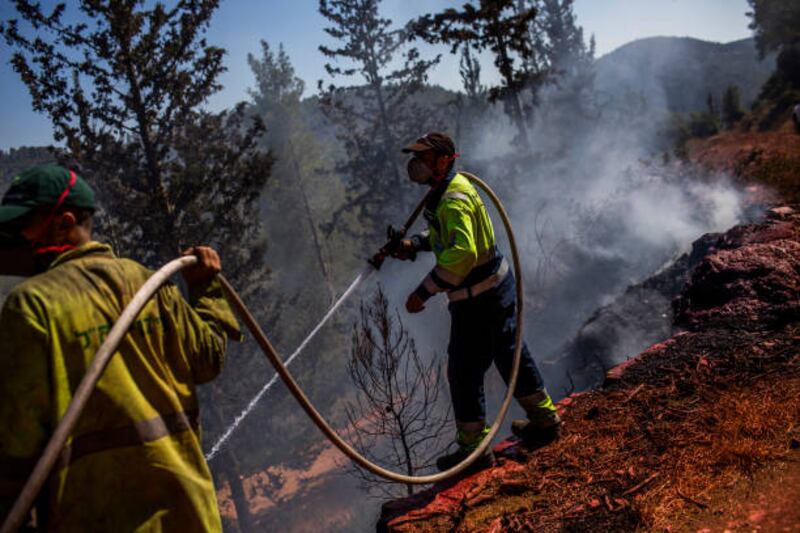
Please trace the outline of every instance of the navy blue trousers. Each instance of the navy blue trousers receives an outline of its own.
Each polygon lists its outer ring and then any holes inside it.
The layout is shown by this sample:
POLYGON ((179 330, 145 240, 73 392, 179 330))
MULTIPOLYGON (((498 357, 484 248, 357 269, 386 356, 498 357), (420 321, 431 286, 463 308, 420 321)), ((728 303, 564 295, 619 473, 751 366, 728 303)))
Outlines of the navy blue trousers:
MULTIPOLYGON (((512 369, 515 345, 516 323, 516 284, 513 274, 509 273, 499 285, 473 298, 450 303, 449 308, 451 315, 451 332, 448 350, 448 364, 447 373, 455 417, 458 422, 471 422, 485 420, 485 405, 484 376, 493 362, 507 385, 512 369)), ((519 374, 514 394, 517 398, 530 395, 543 389, 542 377, 525 343, 523 345, 519 374)))

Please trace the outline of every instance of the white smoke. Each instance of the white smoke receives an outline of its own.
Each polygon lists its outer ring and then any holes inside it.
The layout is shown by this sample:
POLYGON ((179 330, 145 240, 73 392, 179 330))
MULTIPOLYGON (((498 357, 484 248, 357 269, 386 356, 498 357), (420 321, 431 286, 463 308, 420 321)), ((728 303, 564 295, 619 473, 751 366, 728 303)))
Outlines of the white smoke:
POLYGON ((510 214, 522 250, 528 301, 528 341, 540 362, 574 336, 581 325, 599 307, 619 296, 632 284, 644 280, 676 256, 688 250, 692 242, 705 233, 723 231, 736 224, 742 217, 741 194, 725 175, 708 175, 675 158, 662 133, 666 117, 661 106, 665 100, 662 87, 639 87, 643 98, 637 101, 635 112, 608 104, 604 108, 598 95, 566 102, 556 86, 545 91, 537 118, 529 133, 533 155, 526 158, 512 142, 517 132, 498 107, 486 115, 496 118, 482 121, 474 146, 461 146, 466 168, 477 167, 476 172, 500 192, 510 214), (652 111, 642 101, 660 102, 652 111))

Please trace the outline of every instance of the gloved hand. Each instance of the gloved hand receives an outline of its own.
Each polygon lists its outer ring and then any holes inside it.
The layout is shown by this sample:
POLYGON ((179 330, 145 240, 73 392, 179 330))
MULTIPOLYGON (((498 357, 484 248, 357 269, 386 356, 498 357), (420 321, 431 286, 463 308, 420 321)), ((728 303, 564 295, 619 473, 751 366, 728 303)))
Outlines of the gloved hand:
POLYGON ((391 257, 402 260, 409 260, 414 261, 416 258, 416 247, 411 239, 402 239, 397 246, 391 253, 391 257))
POLYGON ((425 307, 425 301, 414 290, 408 297, 406 304, 406 308, 408 312, 413 314, 421 312, 425 307))

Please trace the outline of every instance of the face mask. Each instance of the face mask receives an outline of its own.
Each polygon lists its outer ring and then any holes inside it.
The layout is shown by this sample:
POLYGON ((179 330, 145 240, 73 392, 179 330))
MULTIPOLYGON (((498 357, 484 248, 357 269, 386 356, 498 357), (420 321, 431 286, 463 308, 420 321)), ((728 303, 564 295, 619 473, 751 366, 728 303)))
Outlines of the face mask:
POLYGON ((37 268, 32 248, 30 244, 17 232, 0 229, 0 276, 4 275, 21 276, 26 277, 37 273, 37 268))
POLYGON ((428 165, 418 158, 415 157, 410 159, 407 165, 407 170, 409 177, 413 182, 421 184, 427 184, 433 176, 433 172, 428 165))
POLYGON ((60 254, 76 248, 76 246, 71 244, 57 245, 45 245, 36 241, 31 242, 22 235, 23 224, 18 224, 0 227, 0 275, 28 276, 44 272, 60 254))

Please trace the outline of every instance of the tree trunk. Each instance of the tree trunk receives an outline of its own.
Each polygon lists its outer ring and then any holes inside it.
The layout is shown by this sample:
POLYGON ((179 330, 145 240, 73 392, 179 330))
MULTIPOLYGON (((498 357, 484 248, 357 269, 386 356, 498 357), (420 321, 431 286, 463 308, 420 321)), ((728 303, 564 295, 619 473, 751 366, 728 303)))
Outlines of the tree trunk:
POLYGON ((335 292, 328 269, 323 257, 322 242, 319 236, 319 230, 315 222, 315 218, 311 209, 306 190, 303 181, 303 177, 299 167, 291 138, 287 142, 290 159, 295 175, 296 183, 301 195, 303 208, 306 214, 314 243, 315 250, 321 273, 323 277, 329 296, 329 304, 335 300, 335 292))
POLYGON ((253 529, 253 521, 249 509, 249 503, 245 494, 238 461, 233 451, 224 451, 218 456, 221 461, 221 469, 228 481, 231 489, 231 497, 236 511, 238 530, 242 533, 250 533, 253 529))
POLYGON ((505 80, 508 91, 507 97, 511 107, 512 120, 518 129, 520 141, 524 149, 530 149, 530 144, 521 105, 519 99, 519 94, 514 84, 513 70, 511 60, 508 56, 508 52, 506 44, 502 37, 498 35, 497 40, 498 53, 500 57, 500 68, 501 74, 505 80))
POLYGON ((374 51, 375 42, 373 38, 367 43, 368 55, 366 59, 366 64, 371 80, 371 86, 378 102, 381 130, 384 142, 384 151, 393 175, 395 179, 395 185, 399 185, 401 181, 394 154, 394 140, 392 136, 383 91, 382 81, 374 51))
MULTIPOLYGON (((218 458, 219 470, 227 480, 231 489, 231 499, 234 505, 237 517, 238 531, 242 533, 248 533, 252 531, 252 518, 249 511, 249 503, 244 491, 238 459, 233 450, 227 449, 219 453, 218 458)), ((219 387, 215 383, 212 387, 212 410, 220 425, 220 428, 225 429, 224 419, 216 401, 216 397, 219 393, 219 387)))

